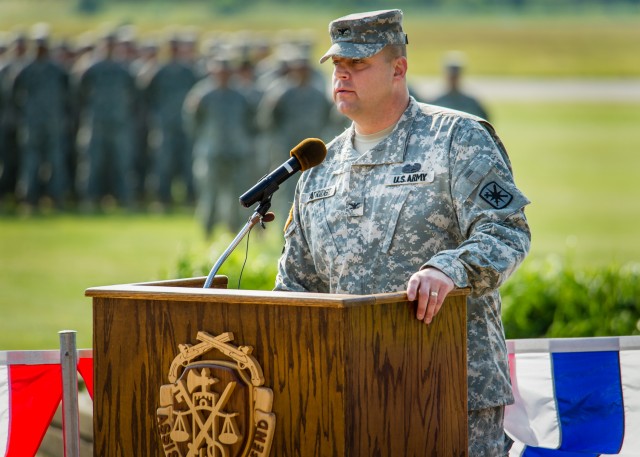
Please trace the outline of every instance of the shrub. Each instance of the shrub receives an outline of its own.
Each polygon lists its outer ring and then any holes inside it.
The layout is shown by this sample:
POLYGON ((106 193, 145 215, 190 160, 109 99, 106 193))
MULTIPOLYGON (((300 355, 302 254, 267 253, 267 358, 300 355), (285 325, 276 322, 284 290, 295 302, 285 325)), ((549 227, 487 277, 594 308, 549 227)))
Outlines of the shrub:
MULTIPOLYGON (((244 238, 223 264, 217 274, 229 276, 229 288, 256 290, 270 290, 274 288, 277 271, 277 261, 282 248, 281 231, 276 227, 269 227, 270 232, 262 232, 259 227, 254 227, 249 236, 244 238)), ((213 239, 216 240, 211 245, 207 256, 186 251, 182 252, 177 259, 174 269, 169 274, 169 278, 184 278, 202 276, 207 276, 218 259, 231 243, 235 235, 225 231, 219 230, 214 233, 213 239)))
POLYGON ((503 299, 503 319, 507 338, 568 337, 614 336, 640 334, 640 264, 631 263, 624 265, 612 264, 602 267, 574 267, 569 257, 550 256, 544 259, 529 261, 500 289, 503 299))

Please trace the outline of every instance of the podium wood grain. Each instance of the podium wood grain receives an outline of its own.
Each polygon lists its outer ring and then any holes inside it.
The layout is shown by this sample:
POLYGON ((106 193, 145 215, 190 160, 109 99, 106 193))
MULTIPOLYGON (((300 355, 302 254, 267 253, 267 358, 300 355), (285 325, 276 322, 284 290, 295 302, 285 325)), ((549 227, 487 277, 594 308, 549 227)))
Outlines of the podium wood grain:
MULTIPOLYGON (((415 320, 415 309, 403 293, 361 296, 208 289, 199 289, 205 278, 187 280, 89 288, 85 294, 93 297, 94 349, 94 456, 163 456, 156 425, 156 409, 159 404, 159 387, 166 383, 169 366, 178 352, 178 344, 195 343, 196 332, 203 330, 213 334, 233 331, 235 344, 254 346, 253 355, 262 366, 266 387, 273 389, 276 429, 271 456, 390 456, 467 456, 466 329, 465 319, 466 291, 454 291, 447 299, 441 311, 429 327, 415 320)), ((215 278, 218 288, 226 285, 224 278, 215 278)))

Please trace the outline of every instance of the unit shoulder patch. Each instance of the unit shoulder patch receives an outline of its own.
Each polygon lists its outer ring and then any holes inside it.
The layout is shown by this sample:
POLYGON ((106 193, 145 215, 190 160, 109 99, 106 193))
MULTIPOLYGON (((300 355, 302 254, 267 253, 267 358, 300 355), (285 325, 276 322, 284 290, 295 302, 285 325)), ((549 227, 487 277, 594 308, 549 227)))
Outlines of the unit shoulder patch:
POLYGON ((479 196, 485 201, 494 208, 498 209, 502 209, 506 207, 510 204, 513 199, 513 195, 506 190, 494 181, 492 181, 485 185, 481 190, 479 196))

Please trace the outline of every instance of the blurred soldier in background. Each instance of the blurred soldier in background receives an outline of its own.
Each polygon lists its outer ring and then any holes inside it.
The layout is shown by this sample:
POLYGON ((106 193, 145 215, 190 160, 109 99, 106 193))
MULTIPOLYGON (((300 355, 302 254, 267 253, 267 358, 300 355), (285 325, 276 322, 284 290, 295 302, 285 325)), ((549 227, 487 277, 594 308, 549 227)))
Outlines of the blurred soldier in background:
MULTIPOLYGON (((269 169, 276 167, 288 159, 288 152, 305 138, 322 138, 330 118, 332 106, 324 90, 314 85, 314 73, 308 58, 304 51, 296 47, 290 47, 285 76, 277 80, 265 94, 260 104, 258 114, 258 122, 261 129, 268 131, 271 135, 272 142, 269 148, 271 160, 269 169)), ((273 212, 284 221, 293 201, 296 179, 289 179, 283 183, 273 199, 273 212)))
POLYGON ((80 196, 79 193, 77 172, 81 154, 81 145, 78 140, 79 138, 78 134, 80 126, 80 111, 78 91, 80 79, 82 75, 95 61, 96 57, 95 53, 96 43, 94 33, 89 30, 80 35, 73 41, 74 51, 74 59, 71 63, 69 71, 70 89, 70 94, 68 104, 69 109, 68 130, 67 134, 68 138, 66 142, 69 148, 68 160, 68 166, 71 185, 72 196, 76 204, 80 196))
POLYGON ((34 27, 32 36, 35 50, 35 59, 25 66, 16 77, 13 87, 12 95, 17 110, 18 134, 21 151, 19 162, 19 177, 16 190, 17 197, 27 210, 37 207, 44 187, 58 209, 62 208, 70 187, 68 172, 67 149, 64 142, 67 129, 68 109, 67 105, 69 82, 68 74, 50 55, 48 25, 38 24, 34 27))
MULTIPOLYGON (((8 51, 8 38, 6 33, 0 31, 0 183, 2 179, 4 164, 4 158, 5 144, 3 123, 5 106, 7 102, 4 98, 4 94, 2 90, 2 78, 3 70, 9 62, 8 51)), ((5 193, 0 188, 0 204, 2 201, 5 193)))
POLYGON ((128 206, 133 205, 134 189, 134 118, 136 98, 136 91, 134 79, 122 62, 115 59, 116 36, 112 33, 104 36, 100 58, 84 72, 80 79, 78 92, 82 123, 78 135, 78 142, 84 146, 82 153, 82 166, 79 172, 80 186, 86 209, 91 209, 108 193, 114 194, 120 204, 128 206))
POLYGON ((251 36, 241 36, 238 43, 236 44, 239 61, 234 80, 235 85, 247 98, 256 111, 263 94, 258 88, 256 84, 256 60, 263 57, 260 53, 262 46, 258 46, 253 42, 251 36))
POLYGON ((51 59, 59 65, 69 74, 76 59, 76 55, 75 51, 73 47, 69 41, 64 39, 59 41, 51 47, 51 59))
POLYGON ((219 58, 209 62, 211 85, 203 90, 201 85, 194 87, 185 100, 185 122, 194 139, 193 156, 193 169, 197 195, 196 214, 202 224, 206 237, 210 236, 214 224, 223 224, 233 231, 239 230, 250 215, 239 205, 238 197, 252 185, 251 172, 255 160, 253 139, 254 135, 254 114, 246 97, 238 90, 234 88, 232 82, 233 70, 230 59, 219 58))
POLYGON ((0 31, 0 72, 8 62, 8 58, 6 54, 8 50, 7 32, 0 31))
POLYGON ((236 72, 235 85, 248 99, 256 111, 263 94, 257 87, 255 83, 255 66, 249 57, 243 57, 240 62, 236 72))
POLYGON ((17 113, 12 94, 15 78, 28 62, 27 49, 27 36, 21 31, 15 34, 10 38, 7 62, 0 71, 0 97, 3 101, 2 118, 0 118, 0 136, 2 136, 0 154, 1 173, 0 178, 0 197, 10 196, 14 198, 17 181, 18 171, 18 163, 20 152, 17 129, 17 113))
POLYGON ((145 195, 145 182, 149 167, 150 154, 147 145, 148 130, 147 121, 147 109, 137 83, 146 64, 153 65, 153 62, 149 62, 146 58, 141 58, 140 49, 137 39, 137 32, 135 26, 127 23, 118 27, 116 31, 117 42, 116 49, 116 59, 122 62, 131 75, 136 85, 135 96, 133 106, 134 113, 132 118, 133 126, 133 137, 132 142, 133 164, 134 169, 132 182, 134 199, 143 202, 145 195))
POLYGON ((91 31, 87 31, 78 36, 75 41, 76 49, 74 62, 72 64, 70 72, 71 77, 72 87, 78 83, 82 75, 95 61, 96 57, 95 53, 96 45, 96 40, 93 33, 91 31))
POLYGON ((461 79, 464 66, 464 55, 457 51, 451 51, 445 57, 443 67, 445 75, 447 88, 446 92, 428 103, 457 110, 472 114, 480 117, 486 120, 489 120, 487 112, 479 101, 475 98, 461 91, 461 79))
POLYGON ((78 117, 76 98, 74 90, 74 82, 72 74, 73 69, 78 57, 78 49, 73 42, 66 39, 60 41, 52 48, 51 53, 52 59, 66 71, 69 83, 67 92, 65 128, 64 134, 63 145, 65 149, 66 164, 68 180, 69 184, 68 189, 68 203, 75 203, 77 198, 75 183, 77 160, 78 154, 75 140, 77 135, 78 117))
POLYGON ((135 184, 135 195, 142 204, 148 196, 155 200, 156 195, 146 195, 150 189, 150 181, 153 170, 153 155, 152 146, 149 141, 151 134, 151 108, 148 100, 145 96, 145 91, 151 78, 156 74, 161 64, 159 60, 159 45, 156 39, 149 38, 140 42, 137 48, 137 57, 129 64, 129 69, 136 83, 136 129, 134 146, 136 175, 135 184))
POLYGON ((256 36, 251 50, 252 54, 251 59, 254 65, 254 74, 256 78, 269 68, 269 61, 271 54, 271 46, 270 39, 266 36, 256 36))
POLYGON ((186 201, 190 203, 194 201, 194 190, 192 174, 192 147, 182 121, 182 109, 187 94, 198 80, 192 68, 181 59, 181 41, 176 35, 168 40, 168 61, 161 66, 150 79, 144 90, 145 99, 150 115, 150 132, 149 139, 152 150, 152 175, 150 181, 153 195, 164 208, 173 202, 172 184, 176 175, 181 178, 186 190, 186 201))
POLYGON ((159 59, 160 49, 158 41, 151 38, 141 41, 138 52, 138 56, 129 66, 130 70, 136 81, 136 85, 141 92, 141 97, 143 100, 143 104, 146 104, 144 91, 153 77, 158 71, 162 64, 159 59))
MULTIPOLYGON (((161 203, 160 209, 179 196, 172 194, 172 180, 178 175, 184 183, 186 202, 194 201, 193 152, 199 150, 199 165, 210 160, 216 165, 215 181, 204 183, 202 176, 199 213, 206 231, 210 232, 213 222, 224 221, 234 229, 243 223, 245 211, 236 199, 261 176, 287 159, 289 150, 306 137, 329 138, 344 129, 345 117, 327 115, 328 93, 324 76, 308 61, 314 44, 308 32, 282 31, 274 42, 279 46, 272 48, 271 38, 246 32, 231 34, 210 33, 199 51, 197 30, 193 28, 176 32, 168 53, 159 53, 158 40, 144 47, 137 39, 134 27, 129 24, 111 28, 98 40, 96 31, 88 30, 72 42, 62 41, 55 47, 51 38, 42 41, 40 62, 46 61, 51 69, 54 61, 69 76, 64 96, 50 88, 58 82, 57 76, 37 85, 35 76, 25 77, 14 92, 16 76, 28 62, 26 37, 21 33, 0 41, 0 196, 16 196, 19 147, 29 147, 31 152, 24 157, 19 191, 25 202, 34 205, 46 183, 57 204, 74 190, 84 209, 96 208, 108 196, 114 196, 121 205, 134 205, 135 199, 149 196, 161 203), (45 95, 64 99, 66 111, 51 118, 50 129, 67 128, 59 142, 63 146, 47 147, 47 151, 66 162, 66 174, 58 171, 58 162, 35 152, 35 120, 25 114, 37 112, 30 106, 45 95), (240 175, 234 179, 227 172, 230 162, 241 163, 248 155, 253 159, 240 175), (262 123, 266 129, 258 135, 255 116, 266 89, 270 94, 263 104, 262 123), (185 107, 197 144, 193 144, 194 136, 185 133, 182 116, 185 107), (214 75, 210 75, 207 62, 221 55, 214 75), (36 84, 39 98, 35 98, 35 89, 28 89, 29 84, 36 84), (18 126, 24 135, 18 143, 18 126), (185 103, 187 90, 192 103, 185 103), (17 110, 16 101, 20 101, 21 114, 17 110), (47 173, 55 180, 43 179, 47 173)), ((290 198, 282 188, 273 203, 283 202, 277 213, 285 216, 290 198)), ((213 173, 213 169, 195 166, 200 173, 213 173)), ((58 106, 58 101, 46 105, 49 111, 58 106)))
POLYGON ((200 78, 207 75, 198 74, 196 70, 196 63, 198 56, 198 33, 196 29, 192 27, 187 27, 180 32, 179 49, 180 60, 191 68, 199 79, 200 78))

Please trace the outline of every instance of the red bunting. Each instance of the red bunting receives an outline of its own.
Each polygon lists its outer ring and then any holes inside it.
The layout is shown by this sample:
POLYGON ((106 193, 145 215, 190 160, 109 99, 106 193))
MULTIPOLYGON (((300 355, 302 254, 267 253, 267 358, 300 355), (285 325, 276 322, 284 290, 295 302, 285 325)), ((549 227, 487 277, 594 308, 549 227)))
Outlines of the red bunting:
POLYGON ((78 370, 84 381, 90 396, 93 400, 93 359, 89 357, 80 357, 78 360, 78 370))
POLYGON ((45 365, 9 365, 9 435, 5 457, 23 457, 35 455, 60 402, 62 397, 62 389, 61 368, 59 364, 45 365))

